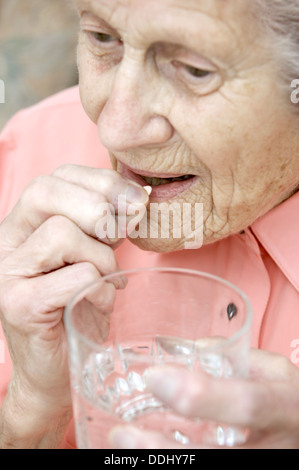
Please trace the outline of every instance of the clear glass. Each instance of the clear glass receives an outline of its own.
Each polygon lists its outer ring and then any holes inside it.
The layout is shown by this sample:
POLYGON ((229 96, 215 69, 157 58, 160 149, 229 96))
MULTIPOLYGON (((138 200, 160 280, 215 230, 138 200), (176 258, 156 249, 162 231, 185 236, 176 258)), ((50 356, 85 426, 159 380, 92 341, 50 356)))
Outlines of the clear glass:
POLYGON ((187 368, 195 374, 201 369, 217 378, 246 377, 248 373, 248 362, 252 313, 249 301, 240 290, 228 282, 208 274, 196 271, 172 268, 148 268, 126 271, 105 277, 96 282, 82 288, 71 300, 64 314, 68 340, 74 415, 78 448, 109 448, 108 435, 114 426, 126 423, 133 424, 143 429, 156 430, 182 444, 194 445, 202 443, 233 446, 246 440, 246 431, 218 423, 180 417, 149 393, 146 387, 146 370, 152 366, 165 364, 187 368))

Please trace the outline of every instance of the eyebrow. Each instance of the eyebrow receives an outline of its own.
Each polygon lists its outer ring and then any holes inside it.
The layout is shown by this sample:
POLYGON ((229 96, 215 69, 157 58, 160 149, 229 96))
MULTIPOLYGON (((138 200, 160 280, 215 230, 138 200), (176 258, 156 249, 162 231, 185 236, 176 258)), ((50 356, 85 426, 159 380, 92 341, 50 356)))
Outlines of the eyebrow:
MULTIPOLYGON (((82 7, 86 5, 86 6, 92 10, 97 9, 96 6, 92 0, 74 0, 75 4, 79 7, 82 7)), ((101 7, 103 7, 103 3, 105 3, 105 0, 103 0, 99 3, 101 3, 101 7)), ((109 4, 109 1, 106 3, 109 4)))
MULTIPOLYGON (((221 43, 218 39, 219 50, 226 58, 226 47, 236 42, 236 38, 233 34, 231 29, 218 18, 199 10, 194 12, 192 19, 188 18, 188 34, 186 34, 186 28, 182 23, 182 18, 185 13, 191 14, 189 9, 185 9, 185 12, 181 10, 178 16, 178 22, 173 23, 171 29, 175 30, 177 37, 170 38, 168 32, 167 33, 168 42, 176 45, 180 44, 197 53, 199 52, 195 46, 194 41, 194 37, 198 35, 198 37, 213 38, 217 47, 217 38, 219 31, 219 24, 222 29, 225 29, 227 36, 227 45, 223 43, 223 35, 221 39, 221 43), (182 35, 184 38, 182 41, 182 35)), ((82 11, 85 9, 89 11, 105 21, 105 18, 101 17, 107 13, 110 18, 111 8, 111 0, 100 0, 99 2, 95 2, 92 0, 74 0, 78 8, 82 11)), ((214 0, 219 4, 223 5, 227 4, 227 0, 214 0)), ((163 21, 163 31, 167 25, 167 22, 163 21)), ((156 25, 161 33, 161 25, 156 23, 156 25)), ((110 25, 113 29, 117 30, 116 25, 110 25)), ((205 49, 205 45, 203 43, 201 48, 205 49)), ((156 41, 159 42, 164 42, 164 39, 156 41)), ((177 4, 178 12, 180 7, 177 4)))

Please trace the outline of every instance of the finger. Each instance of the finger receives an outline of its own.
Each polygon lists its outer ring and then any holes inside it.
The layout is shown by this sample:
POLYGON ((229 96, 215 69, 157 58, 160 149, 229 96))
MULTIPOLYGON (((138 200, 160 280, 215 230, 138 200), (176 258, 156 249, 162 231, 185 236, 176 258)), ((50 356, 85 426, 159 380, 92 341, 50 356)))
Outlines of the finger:
POLYGON ((250 376, 255 379, 276 380, 299 380, 299 371, 297 367, 292 364, 290 360, 286 357, 281 355, 265 351, 254 349, 250 350, 250 376))
POLYGON ((178 413, 187 417, 205 419, 256 430, 277 429, 287 426, 295 426, 294 409, 299 406, 299 398, 298 387, 289 382, 240 380, 232 378, 228 379, 217 379, 203 372, 192 373, 184 369, 164 368, 160 367, 149 370, 146 377, 148 388, 154 395, 178 413))
POLYGON ((6 284, 5 296, 1 295, 1 313, 5 318, 5 324, 20 332, 23 337, 27 333, 31 333, 35 330, 43 334, 43 338, 52 340, 61 333, 55 329, 61 322, 64 310, 75 294, 80 291, 85 284, 98 284, 97 292, 93 291, 90 296, 86 296, 84 315, 76 315, 76 328, 82 331, 84 335, 89 334, 89 338, 99 341, 103 340, 109 330, 109 313, 112 311, 115 297, 115 287, 111 284, 102 281, 98 272, 92 264, 86 263, 81 263, 76 265, 66 267, 41 277, 14 281, 6 284))
POLYGON ((8 255, 2 262, 1 269, 7 278, 12 277, 32 277, 58 269, 68 264, 74 264, 82 262, 88 262, 92 264, 97 268, 98 272, 104 275, 113 273, 120 270, 119 266, 112 248, 87 235, 78 228, 75 224, 65 217, 55 216, 50 218, 45 222, 19 247, 8 255))
POLYGON ((56 323, 60 321, 62 313, 57 317, 56 310, 64 308, 71 298, 83 285, 98 281, 100 278, 100 274, 93 264, 87 263, 81 263, 71 266, 67 266, 43 276, 26 279, 13 279, 2 286, 0 284, 0 310, 8 323, 19 329, 25 333, 33 324, 51 322, 56 323), (46 318, 41 314, 48 313, 46 318))
POLYGON ((105 243, 109 244, 115 248, 119 246, 141 221, 146 213, 146 206, 143 204, 127 205, 123 210, 122 206, 117 215, 114 212, 114 208, 109 205, 107 208, 105 204, 102 204, 102 212, 95 226, 95 233, 98 239, 105 243))
MULTIPOLYGON (((30 234, 46 220, 53 215, 61 215, 73 221, 89 235, 96 236, 95 229, 98 220, 102 217, 103 207, 115 206, 119 194, 123 194, 128 202, 148 204, 148 193, 137 184, 123 178, 115 172, 107 178, 107 174, 102 170, 98 170, 97 177, 97 190, 87 188, 60 178, 56 176, 44 176, 36 178, 26 189, 19 201, 11 213, 3 222, 0 227, 0 245, 5 252, 10 251, 21 244, 30 234)), ((84 170, 81 178, 84 182, 84 170)))
POLYGON ((140 430, 132 426, 116 426, 111 432, 109 436, 109 440, 113 448, 122 449, 185 449, 214 448, 210 446, 190 445, 184 445, 180 444, 174 440, 169 438, 158 432, 140 430))
POLYGON ((116 208, 117 208, 119 200, 119 195, 125 195, 128 203, 142 203, 146 204, 148 201, 148 192, 138 184, 121 175, 116 171, 109 169, 102 169, 86 167, 78 165, 66 164, 58 168, 53 174, 55 176, 59 178, 92 191, 101 193, 106 199, 110 203, 116 208))
POLYGON ((65 320, 71 331, 78 333, 85 338, 99 345, 108 337, 110 329, 110 314, 112 313, 115 299, 116 287, 111 283, 107 283, 102 278, 89 284, 87 288, 79 291, 70 301, 65 310, 65 320))
POLYGON ((99 218, 95 228, 96 236, 105 243, 112 245, 116 248, 121 244, 130 232, 134 230, 145 214, 148 197, 153 189, 149 186, 144 186, 140 193, 141 186, 119 174, 113 170, 92 168, 75 165, 66 164, 58 168, 53 175, 96 192, 101 191, 109 203, 113 205, 111 212, 115 216, 117 213, 117 217, 109 217, 109 210, 106 211, 105 203, 101 205, 103 213, 107 212, 107 217, 103 217, 99 218), (101 177, 106 179, 100 181, 99 172, 101 173, 101 177), (130 186, 127 188, 128 182, 130 186), (117 192, 114 191, 117 187, 117 192))

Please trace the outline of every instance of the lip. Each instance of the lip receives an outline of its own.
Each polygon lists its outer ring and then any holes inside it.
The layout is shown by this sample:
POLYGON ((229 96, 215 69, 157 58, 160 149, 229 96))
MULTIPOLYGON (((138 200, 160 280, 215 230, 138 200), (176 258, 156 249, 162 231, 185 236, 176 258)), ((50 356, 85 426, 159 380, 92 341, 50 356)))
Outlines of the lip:
MULTIPOLYGON (((199 178, 197 175, 192 178, 187 180, 175 182, 170 183, 158 186, 151 186, 152 190, 151 195, 151 199, 168 199, 176 197, 180 195, 192 186, 199 178)), ((159 173, 155 173, 147 171, 141 170, 133 169, 122 163, 118 161, 120 166, 119 171, 122 175, 144 187, 149 185, 140 175, 151 177, 164 178, 171 178, 183 176, 182 174, 159 173)))

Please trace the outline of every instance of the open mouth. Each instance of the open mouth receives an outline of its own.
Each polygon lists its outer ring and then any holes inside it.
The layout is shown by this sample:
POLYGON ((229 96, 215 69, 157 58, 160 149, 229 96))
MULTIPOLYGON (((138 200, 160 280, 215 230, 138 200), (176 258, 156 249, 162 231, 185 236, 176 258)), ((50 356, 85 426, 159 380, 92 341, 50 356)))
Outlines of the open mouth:
POLYGON ((154 187, 171 183, 185 181, 190 179, 194 177, 194 175, 185 175, 177 177, 165 178, 154 177, 144 176, 140 175, 148 185, 154 187))
POLYGON ((130 168, 126 164, 120 163, 119 171, 122 175, 143 186, 149 186, 152 188, 151 199, 159 199, 161 200, 173 198, 178 196, 185 191, 198 180, 198 176, 189 174, 181 175, 169 175, 165 174, 155 175, 148 172, 144 176, 142 169, 141 171, 130 168))

